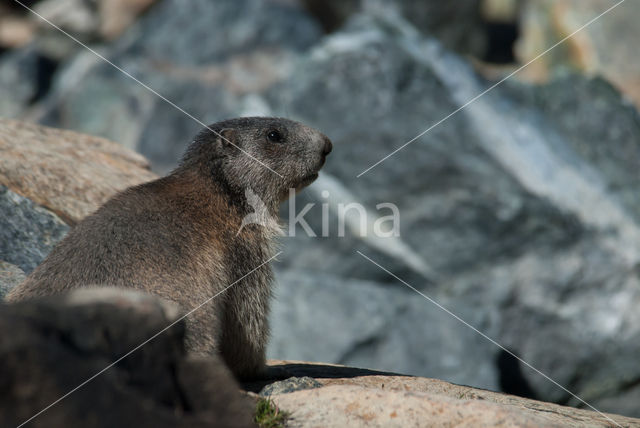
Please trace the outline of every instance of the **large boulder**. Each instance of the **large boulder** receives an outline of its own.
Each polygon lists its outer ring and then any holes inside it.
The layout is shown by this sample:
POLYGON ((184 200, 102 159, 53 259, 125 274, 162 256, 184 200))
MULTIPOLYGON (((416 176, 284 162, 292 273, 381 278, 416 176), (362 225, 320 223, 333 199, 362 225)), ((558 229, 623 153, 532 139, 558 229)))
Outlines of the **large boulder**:
MULTIPOLYGON (((386 269, 454 313, 580 397, 607 410, 636 416, 639 372, 635 357, 640 351, 640 326, 635 309, 640 302, 640 202, 637 191, 640 124, 637 111, 605 80, 567 73, 540 87, 509 81, 474 100, 490 86, 464 61, 432 39, 424 38, 398 17, 357 16, 341 31, 329 36, 298 62, 296 78, 277 84, 264 95, 270 106, 285 98, 293 117, 326 131, 336 145, 320 179, 296 200, 296 214, 308 203, 315 204, 304 217, 320 240, 297 225, 295 236, 283 239, 284 254, 280 269, 302 271, 298 278, 283 277, 282 306, 275 309, 273 356, 302 355, 314 340, 285 343, 277 328, 296 331, 296 337, 330 341, 337 350, 327 360, 428 376, 487 387, 498 382, 505 391, 526 391, 542 399, 583 406, 560 387, 513 359, 503 359, 506 351, 480 338, 456 349, 447 340, 459 337, 454 325, 441 321, 434 327, 424 326, 424 334, 397 327, 405 318, 413 328, 431 317, 413 307, 420 304, 434 311, 441 310, 391 276, 386 269), (378 203, 393 202, 401 212, 400 237, 383 240, 347 221, 346 236, 338 236, 336 205, 357 201, 365 207, 369 224, 384 214, 375 208, 378 203), (324 321, 341 326, 334 342, 318 330, 324 321), (355 313, 369 309, 380 316, 366 325, 355 313), (514 365, 523 368, 518 386, 507 381, 514 365), (322 236, 324 204, 329 207, 329 236, 322 236), (371 166, 419 134, 419 138, 368 171, 371 166), (326 285, 327 272, 340 277, 337 289, 326 285), (406 358, 387 358, 397 348, 406 358), (459 374, 470 373, 467 382, 455 376, 455 366, 459 374), (359 301, 349 295, 360 289, 364 298, 359 301), (401 304, 393 315, 396 299, 416 302, 401 304), (433 333, 443 338, 437 346, 431 341, 433 333), (346 311, 338 302, 343 298, 350 302, 346 311), (358 255, 358 250, 383 268, 358 255)), ((282 107, 273 107, 273 114, 284 114, 282 107)), ((281 210, 286 219, 290 207, 281 210)))
POLYGON ((6 186, 13 191, 52 211, 69 224, 73 224, 94 211, 116 193, 128 187, 157 178, 149 169, 149 164, 145 158, 113 142, 102 138, 5 119, 0 119, 0 185, 6 186))
POLYGON ((210 426, 251 427, 252 411, 250 401, 240 395, 238 386, 220 360, 199 358, 186 355, 184 347, 184 324, 177 319, 179 314, 176 307, 154 297, 130 291, 111 289, 83 289, 64 296, 0 306, 0 371, 3 380, 0 384, 0 418, 2 426, 16 426, 28 421, 30 426, 44 427, 81 425, 87 427, 142 426, 167 427, 205 427, 210 426))
POLYGON ((300 428, 321 426, 326 427, 417 427, 421 426, 440 427, 576 427, 640 426, 640 420, 585 410, 581 410, 453 384, 433 379, 397 375, 341 366, 290 361, 273 361, 272 364, 285 369, 296 376, 286 380, 270 384, 263 388, 261 393, 271 392, 270 397, 280 410, 288 413, 286 426, 300 428))

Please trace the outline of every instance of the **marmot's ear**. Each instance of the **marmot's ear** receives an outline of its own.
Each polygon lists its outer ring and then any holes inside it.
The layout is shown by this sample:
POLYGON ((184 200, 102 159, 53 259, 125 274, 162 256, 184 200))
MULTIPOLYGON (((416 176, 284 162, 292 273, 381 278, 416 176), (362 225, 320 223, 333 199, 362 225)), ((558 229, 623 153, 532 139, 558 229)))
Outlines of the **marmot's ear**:
POLYGON ((235 129, 231 128, 225 128, 220 131, 217 140, 221 147, 238 146, 237 137, 237 133, 235 129))

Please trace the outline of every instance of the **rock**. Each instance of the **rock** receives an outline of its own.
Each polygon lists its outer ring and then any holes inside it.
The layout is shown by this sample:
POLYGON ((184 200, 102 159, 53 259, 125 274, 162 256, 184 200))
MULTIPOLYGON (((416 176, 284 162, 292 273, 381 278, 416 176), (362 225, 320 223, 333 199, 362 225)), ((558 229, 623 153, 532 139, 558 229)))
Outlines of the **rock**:
POLYGON ((15 193, 4 186, 0 184, 0 260, 17 266, 26 273, 30 273, 46 256, 56 243, 64 237, 69 228, 58 216, 36 204, 32 201, 15 193))
MULTIPOLYGON (((400 284, 394 286, 309 272, 289 271, 279 272, 272 311, 272 337, 269 343, 268 354, 271 358, 324 361, 401 373, 438 377, 451 382, 464 383, 495 390, 499 389, 497 368, 493 362, 494 346, 450 316, 409 290, 400 284), (468 355, 467 349, 473 349, 473 355, 468 355)), ((440 303, 473 324, 491 332, 495 327, 490 316, 476 311, 472 303, 438 296, 440 303)))
MULTIPOLYGON (((637 73, 639 65, 636 58, 633 40, 637 40, 640 35, 640 31, 635 25, 640 15, 640 4, 636 2, 625 2, 611 11, 552 51, 529 66, 526 75, 536 81, 545 81, 558 72, 558 69, 568 68, 591 74, 602 74, 635 102, 636 106, 640 106, 640 79, 637 73)), ((563 0, 559 1, 547 0, 525 1, 521 19, 521 36, 517 44, 516 52, 521 62, 525 63, 570 34, 615 4, 599 0, 563 0)))
POLYGON ((272 395, 288 393, 301 390, 317 388, 322 386, 321 383, 312 378, 306 376, 304 377, 292 377, 285 380, 272 383, 266 386, 260 391, 260 395, 268 397, 272 395))
POLYGON ((299 375, 316 377, 323 387, 273 395, 270 397, 280 409, 289 413, 287 427, 340 427, 344 426, 389 427, 428 426, 439 427, 459 426, 464 427, 498 427, 572 426, 608 427, 614 424, 621 426, 640 426, 640 420, 611 414, 601 414, 591 411, 581 410, 453 384, 433 379, 374 373, 365 373, 360 369, 297 362, 279 361, 273 363, 299 375))
MULTIPOLYGON (((317 237, 310 237, 298 223, 294 236, 281 240, 285 252, 278 268, 302 272, 296 278, 285 277, 273 317, 274 341, 271 355, 338 362, 429 376, 490 389, 514 369, 499 358, 505 352, 445 313, 437 319, 440 309, 355 252, 360 252, 445 307, 583 399, 604 410, 639 416, 636 401, 640 371, 636 363, 640 331, 635 308, 640 304, 640 201, 637 194, 640 123, 637 111, 605 80, 572 74, 560 76, 539 88, 510 80, 469 104, 465 104, 490 86, 467 63, 434 40, 425 38, 398 17, 357 16, 342 30, 329 36, 298 62, 296 76, 269 89, 264 98, 272 107, 285 98, 293 118, 327 131, 336 149, 318 181, 296 199, 295 213, 300 213, 307 203, 315 204, 304 217, 317 237), (368 224, 382 215, 374 208, 381 202, 395 203, 400 213, 400 237, 386 240, 358 230, 358 222, 347 226, 345 236, 338 236, 337 205, 354 201, 364 205, 368 224), (366 173, 367 168, 464 105, 464 109, 366 173), (323 203, 329 207, 329 234, 322 235, 323 203), (463 330, 478 341, 457 340, 463 330)), ((517 361, 522 370, 522 384, 503 387, 526 392, 545 400, 579 405, 568 393, 517 361)), ((290 219, 289 207, 283 207, 282 214, 290 219)))
POLYGON ((177 319, 178 311, 176 307, 153 297, 136 292, 112 289, 84 289, 58 297, 3 306, 0 310, 0 368, 4 382, 0 386, 0 418, 3 426, 16 426, 32 418, 31 426, 76 426, 79 420, 86 427, 110 427, 116 425, 170 427, 212 426, 251 427, 251 404, 238 393, 238 386, 218 359, 199 359, 186 355, 183 344, 184 326, 182 322, 163 330, 177 319))
MULTIPOLYGON (((17 13, 11 8, 14 4, 8 3, 3 3, 0 7, 0 52, 5 49, 13 49, 22 47, 29 43, 34 38, 36 27, 32 21, 23 15, 17 13)), ((21 7, 16 2, 15 6, 21 7)))
POLYGON ((24 271, 18 267, 14 265, 0 260, 0 300, 2 300, 7 293, 14 287, 23 281, 26 277, 24 271))
POLYGON ((100 27, 99 32, 102 37, 107 40, 114 40, 124 32, 136 19, 140 14, 144 12, 156 2, 156 0, 101 0, 98 4, 100 19, 100 27))
POLYGON ((397 14, 407 19, 419 30, 426 34, 437 37, 445 46, 461 53, 482 57, 487 49, 487 36, 484 25, 481 8, 482 0, 465 0, 454 2, 444 2, 436 0, 424 0, 419 2, 411 0, 388 1, 372 0, 299 0, 323 25, 326 30, 331 32, 337 30, 351 17, 362 11, 368 11, 383 14, 397 14))
POLYGON ((105 139, 0 118, 0 183, 15 192, 52 211, 69 224, 73 224, 95 210, 114 194, 130 186, 155 179, 157 176, 150 171, 147 161, 141 156, 105 139))

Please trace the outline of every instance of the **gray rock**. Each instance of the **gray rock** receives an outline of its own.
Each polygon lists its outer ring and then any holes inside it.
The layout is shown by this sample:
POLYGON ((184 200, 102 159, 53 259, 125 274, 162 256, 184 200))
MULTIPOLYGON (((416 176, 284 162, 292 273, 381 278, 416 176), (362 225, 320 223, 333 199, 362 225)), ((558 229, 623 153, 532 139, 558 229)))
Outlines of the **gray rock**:
POLYGON ((300 0, 322 24, 326 30, 333 31, 339 28, 352 16, 363 10, 386 14, 397 14, 406 18, 418 29, 425 34, 436 37, 447 47, 461 53, 483 56, 487 46, 487 36, 482 17, 480 0, 459 0, 455 2, 449 2, 437 0, 423 0, 419 1, 411 0, 382 1, 378 0, 300 0))
POLYGON ((218 359, 198 359, 186 355, 183 342, 185 325, 181 322, 155 337, 155 335, 178 317, 177 308, 148 295, 115 289, 85 289, 58 297, 3 306, 0 311, 0 369, 4 381, 0 387, 0 423, 4 426, 18 426, 86 381, 84 385, 38 415, 29 424, 33 426, 77 426, 79 420, 86 427, 140 426, 175 427, 210 426, 251 427, 251 403, 237 391, 239 387, 223 364, 218 359))
POLYGON ((2 300, 7 293, 13 288, 24 280, 26 276, 23 270, 16 266, 12 264, 0 260, 0 300, 2 300))
POLYGON ((292 66, 292 56, 314 44, 321 35, 319 25, 302 8, 279 1, 245 0, 192 1, 186 9, 180 0, 164 0, 155 6, 114 45, 103 50, 103 55, 179 107, 172 106, 106 63, 94 60, 89 52, 82 52, 59 73, 54 89, 40 117, 42 123, 102 136, 136 149, 153 161, 155 170, 163 172, 173 168, 190 139, 206 124, 242 114, 245 95, 277 80, 292 66))
MULTIPOLYGON (((467 383, 494 390, 498 388, 497 375, 492 358, 495 351, 492 345, 439 308, 416 294, 401 284, 394 284, 386 287, 382 284, 298 271, 289 271, 278 275, 278 286, 272 312, 272 338, 269 345, 268 354, 270 358, 321 361, 394 372, 434 377, 457 383, 467 383), (467 355, 467 349, 473 349, 473 355, 467 355)), ((495 331, 496 326, 492 316, 475 310, 469 302, 451 300, 440 293, 432 295, 434 299, 472 324, 488 332, 495 331)))
POLYGON ((264 387, 259 394, 266 397, 273 395, 289 393, 296 391, 317 388, 322 387, 321 383, 310 377, 304 376, 306 377, 294 377, 281 381, 274 382, 264 387))
MULTIPOLYGON (((493 85, 477 75, 469 63, 394 13, 355 15, 343 29, 321 40, 315 22, 302 11, 270 2, 243 0, 236 12, 236 3, 219 2, 219 9, 200 0, 188 11, 167 0, 151 11, 117 43, 104 49, 106 56, 204 123, 251 111, 294 117, 324 131, 336 145, 319 180, 296 198, 296 213, 307 203, 315 203, 305 218, 318 237, 309 237, 300 225, 281 242, 285 252, 278 266, 280 284, 272 318, 274 334, 269 352, 272 357, 344 363, 445 379, 454 382, 495 389, 529 391, 540 399, 585 406, 574 397, 520 362, 503 363, 505 352, 355 252, 363 253, 597 408, 638 415, 638 302, 640 252, 639 143, 640 123, 638 112, 603 79, 566 74, 541 87, 508 81, 468 105, 469 101, 493 85), (349 223, 340 238, 335 208, 343 202, 359 202, 367 209, 368 225, 381 215, 375 205, 387 201, 400 210, 400 238, 380 240, 349 223), (358 178, 362 172, 436 123, 429 132, 358 178), (323 203, 330 209, 328 236, 322 237, 323 203)), ((42 120, 54 125, 104 135, 144 152, 160 171, 170 168, 200 125, 108 66, 81 54, 59 74, 42 120)), ((405 12, 413 21, 437 17, 405 12)))
POLYGON ((11 191, 5 186, 0 186, 0 259, 15 265, 28 274, 43 260, 56 243, 64 237, 69 228, 59 217, 47 210, 37 205, 30 200, 11 191))
MULTIPOLYGON (((587 402, 601 403, 601 409, 640 415, 632 402, 640 373, 636 361, 640 321, 637 316, 640 251, 640 202, 637 195, 640 123, 637 111, 606 82, 577 75, 562 76, 543 87, 508 82, 485 95, 358 179, 357 175, 488 88, 492 84, 477 76, 468 64, 435 41, 423 37, 400 19, 361 16, 314 48, 296 67, 298 77, 279 84, 265 94, 268 102, 276 106, 278 97, 289 100, 287 108, 296 118, 326 131, 336 147, 325 168, 327 174, 296 200, 297 213, 306 202, 317 204, 305 217, 317 235, 322 228, 322 202, 334 206, 345 194, 374 212, 378 202, 395 202, 401 214, 401 247, 390 241, 386 245, 351 231, 344 237, 335 237, 335 211, 330 218, 331 236, 310 239, 299 226, 295 238, 285 238, 281 270, 305 270, 295 278, 282 276, 280 300, 274 311, 273 355, 336 362, 434 377, 477 386, 507 388, 512 367, 497 358, 505 352, 447 314, 437 319, 427 311, 435 306, 415 293, 396 290, 402 283, 355 253, 357 249, 423 292, 587 402), (429 267, 435 275, 425 275, 414 257, 429 267), (381 284, 363 286, 361 279, 381 284)), ((520 388, 541 399, 586 406, 577 399, 519 361, 520 388)))
POLYGON ((0 117, 10 117, 12 118, 20 116, 27 108, 36 95, 38 90, 38 77, 37 73, 38 65, 38 53, 34 48, 30 47, 10 52, 0 57, 0 117))

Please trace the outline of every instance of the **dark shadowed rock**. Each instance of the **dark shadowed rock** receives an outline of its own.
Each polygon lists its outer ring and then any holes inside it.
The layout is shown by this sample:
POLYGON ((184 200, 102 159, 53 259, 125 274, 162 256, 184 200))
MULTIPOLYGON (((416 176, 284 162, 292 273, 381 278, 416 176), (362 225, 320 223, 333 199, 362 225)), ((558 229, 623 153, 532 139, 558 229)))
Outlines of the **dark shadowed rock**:
POLYGON ((177 308, 154 297, 128 291, 102 288, 81 290, 64 296, 4 306, 0 308, 0 366, 2 377, 0 384, 0 413, 2 426, 15 426, 27 420, 138 346, 144 345, 33 419, 28 426, 78 426, 91 427, 136 426, 173 427, 201 427, 212 426, 251 427, 251 404, 238 392, 238 386, 221 362, 215 359, 198 359, 186 356, 183 344, 184 326, 181 322, 146 342, 177 318, 177 308))
POLYGON ((0 184, 0 259, 15 265, 27 273, 31 272, 46 256, 56 243, 62 239, 69 228, 58 216, 36 204, 32 201, 13 192, 4 186, 0 184))

